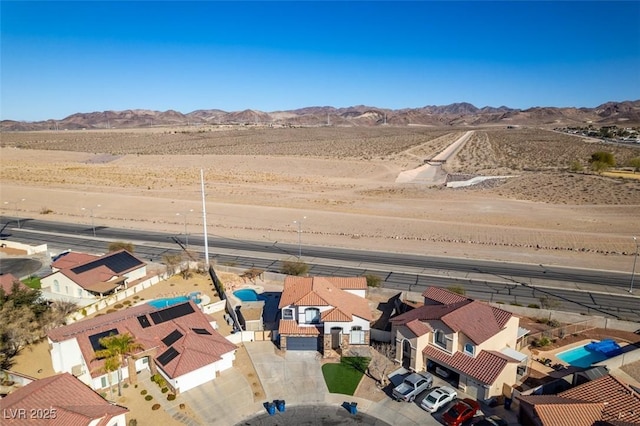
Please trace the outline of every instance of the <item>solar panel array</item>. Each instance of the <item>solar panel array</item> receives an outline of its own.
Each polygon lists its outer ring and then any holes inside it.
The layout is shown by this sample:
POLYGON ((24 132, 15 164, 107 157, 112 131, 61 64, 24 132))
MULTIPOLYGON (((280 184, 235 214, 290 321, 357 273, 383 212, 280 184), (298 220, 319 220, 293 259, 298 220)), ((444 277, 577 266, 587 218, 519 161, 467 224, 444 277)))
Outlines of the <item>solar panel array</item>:
POLYGON ((146 328, 151 326, 151 324, 147 316, 145 315, 140 315, 142 316, 138 316, 137 318, 142 328, 146 328))
POLYGON ((103 332, 94 334, 90 336, 89 335, 89 340, 94 351, 105 349, 105 347, 100 344, 99 341, 102 338, 107 337, 113 335, 117 335, 119 334, 118 330, 115 328, 103 332))
POLYGON ((160 310, 153 312, 149 314, 155 325, 190 314, 195 312, 191 304, 187 302, 179 304, 160 310))
POLYGON ((163 337, 162 341, 166 346, 170 346, 181 338, 184 335, 180 332, 181 331, 175 330, 172 332, 164 338, 163 337))
POLYGON ((172 360, 179 355, 178 351, 172 347, 170 347, 157 358, 157 360, 163 367, 167 364, 172 360))
POLYGON ((143 266, 142 262, 126 251, 120 252, 112 255, 108 255, 85 264, 72 268, 71 271, 77 275, 104 265, 117 274, 137 266, 143 266))

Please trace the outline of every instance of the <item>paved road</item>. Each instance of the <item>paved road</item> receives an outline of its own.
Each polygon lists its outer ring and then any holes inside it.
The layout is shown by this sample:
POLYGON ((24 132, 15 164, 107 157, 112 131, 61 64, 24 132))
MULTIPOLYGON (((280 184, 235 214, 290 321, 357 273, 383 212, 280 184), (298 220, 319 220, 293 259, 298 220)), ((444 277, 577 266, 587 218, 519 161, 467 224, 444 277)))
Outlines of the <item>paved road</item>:
MULTIPOLYGON (((640 284, 636 294, 628 294, 631 273, 543 265, 511 263, 417 255, 303 246, 302 251, 303 260, 310 266, 310 275, 328 275, 353 276, 372 274, 381 277, 383 286, 401 291, 421 292, 428 286, 450 287, 459 286, 465 288, 469 296, 490 301, 526 305, 534 303, 540 304, 540 299, 547 297, 560 304, 559 309, 583 313, 604 315, 623 319, 640 320, 640 311, 636 309, 640 301, 640 284)), ((92 252, 105 252, 109 242, 116 240, 132 241, 136 246, 136 254, 144 259, 158 261, 166 254, 180 252, 179 236, 163 233, 102 227, 96 227, 97 238, 93 238, 93 229, 86 226, 21 218, 21 228, 17 229, 14 217, 0 217, 0 226, 2 237, 30 244, 48 244, 53 252, 68 249, 92 252)), ((254 267, 276 271, 281 270, 282 260, 297 256, 298 245, 245 241, 222 238, 209 238, 211 258, 219 264, 235 264, 241 267, 254 267)), ((191 249, 202 253, 203 237, 191 236, 189 240, 191 249)))

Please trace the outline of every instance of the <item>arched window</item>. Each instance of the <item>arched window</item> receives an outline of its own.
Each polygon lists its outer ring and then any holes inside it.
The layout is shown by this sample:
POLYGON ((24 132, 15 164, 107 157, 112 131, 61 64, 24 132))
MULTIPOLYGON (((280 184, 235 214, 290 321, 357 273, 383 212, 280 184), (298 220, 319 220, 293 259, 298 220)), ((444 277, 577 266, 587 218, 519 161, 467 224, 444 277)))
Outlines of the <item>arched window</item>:
POLYGON ((54 287, 54 292, 59 292, 60 290, 60 285, 58 281, 59 280, 55 280, 53 281, 54 287))
POLYGON ((470 343, 466 343, 464 346, 464 353, 468 354, 469 355, 474 356, 475 352, 475 347, 474 345, 470 343))
POLYGON ((308 323, 319 323, 320 321, 320 312, 318 308, 309 308, 305 309, 305 322, 308 323))

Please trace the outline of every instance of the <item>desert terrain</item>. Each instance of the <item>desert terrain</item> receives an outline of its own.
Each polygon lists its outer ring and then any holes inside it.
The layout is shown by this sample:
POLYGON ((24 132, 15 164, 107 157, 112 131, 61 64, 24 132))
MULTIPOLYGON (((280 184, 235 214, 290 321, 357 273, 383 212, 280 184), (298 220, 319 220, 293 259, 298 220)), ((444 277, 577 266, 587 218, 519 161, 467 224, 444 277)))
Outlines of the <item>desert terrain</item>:
POLYGON ((612 144, 537 128, 475 128, 472 136, 455 157, 442 166, 453 181, 475 176, 512 176, 458 189, 394 182, 400 172, 421 166, 470 129, 420 126, 281 128, 241 126, 234 128, 169 128, 40 132, 2 132, 0 150, 1 209, 4 215, 91 224, 90 210, 96 225, 153 230, 202 235, 200 169, 204 173, 207 210, 207 229, 210 236, 271 242, 316 245, 436 255, 527 262, 630 271, 636 247, 631 236, 640 235, 640 173, 597 174, 587 171, 590 154, 601 150, 613 153, 618 164, 624 166, 631 158, 640 157, 640 146, 612 144), (583 164, 586 171, 575 173, 568 171, 575 160, 583 164))

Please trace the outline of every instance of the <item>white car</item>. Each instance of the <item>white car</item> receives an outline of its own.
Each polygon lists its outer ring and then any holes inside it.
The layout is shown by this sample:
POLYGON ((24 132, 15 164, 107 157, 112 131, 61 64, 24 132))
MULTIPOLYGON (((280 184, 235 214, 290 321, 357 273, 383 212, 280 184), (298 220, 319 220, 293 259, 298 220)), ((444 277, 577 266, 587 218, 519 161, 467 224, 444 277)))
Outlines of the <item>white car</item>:
POLYGON ((457 394, 456 390, 450 387, 444 386, 446 387, 436 387, 423 399, 421 403, 421 407, 427 411, 434 413, 451 401, 457 398, 457 394))

